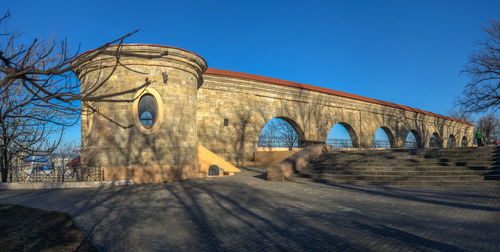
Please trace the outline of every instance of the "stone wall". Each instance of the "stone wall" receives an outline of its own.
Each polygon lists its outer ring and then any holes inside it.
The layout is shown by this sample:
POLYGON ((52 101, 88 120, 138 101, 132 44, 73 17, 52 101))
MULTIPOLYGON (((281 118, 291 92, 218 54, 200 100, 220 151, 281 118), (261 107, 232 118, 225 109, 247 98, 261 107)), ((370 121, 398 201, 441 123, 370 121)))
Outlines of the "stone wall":
POLYGON ((355 141, 354 147, 369 148, 376 130, 382 126, 391 135, 393 147, 402 147, 407 134, 411 129, 419 134, 423 146, 429 146, 429 137, 436 131, 444 140, 452 133, 459 143, 464 135, 471 142, 473 127, 450 119, 365 101, 302 88, 300 84, 289 86, 272 83, 272 78, 240 78, 211 71, 205 72, 207 66, 203 58, 191 52, 176 48, 152 45, 131 45, 110 48, 108 52, 97 57, 90 57, 95 51, 86 52, 79 59, 83 63, 76 72, 82 84, 82 93, 94 99, 82 105, 82 162, 87 165, 103 167, 105 180, 133 179, 135 183, 146 182, 157 182, 207 176, 206 172, 200 170, 197 155, 198 144, 235 164, 253 163, 259 135, 266 122, 276 117, 286 119, 298 132, 303 142, 324 142, 330 129, 339 122, 348 127, 355 141), (139 120, 138 103, 143 94, 153 95, 158 109, 158 119, 150 128, 144 127, 139 120))
POLYGON ((260 165, 273 165, 277 164, 301 150, 301 148, 296 148, 292 150, 285 150, 258 151, 258 150, 254 152, 255 164, 260 165))
POLYGON ((331 128, 338 123, 342 123, 352 130, 355 135, 356 146, 370 149, 376 129, 383 127, 393 136, 392 142, 394 147, 403 147, 408 131, 415 130, 420 136, 423 147, 429 147, 429 138, 435 131, 444 139, 443 144, 446 148, 448 135, 453 134, 460 145, 460 139, 465 135, 471 145, 473 127, 456 121, 448 120, 419 113, 323 93, 314 91, 259 81, 215 74, 205 73, 203 86, 198 90, 198 108, 197 121, 199 142, 212 151, 236 163, 245 163, 254 160, 254 153, 257 148, 256 144, 261 130, 268 121, 276 117, 285 119, 298 129, 304 140, 319 142, 324 142, 331 128), (228 126, 224 126, 224 119, 228 119, 228 126))
POLYGON ((82 66, 77 73, 82 83, 82 93, 89 92, 96 84, 101 86, 91 96, 96 98, 111 95, 111 97, 88 103, 82 116, 82 162, 88 165, 99 165, 103 167, 105 180, 132 179, 136 182, 158 182, 204 176, 198 173, 197 160, 197 137, 196 124, 197 92, 202 74, 207 66, 204 60, 195 54, 174 48, 136 45, 126 45, 121 48, 119 63, 112 55, 102 55, 82 66), (139 99, 146 93, 155 96, 158 107, 158 119, 150 129, 142 126, 138 118, 137 109, 139 99))

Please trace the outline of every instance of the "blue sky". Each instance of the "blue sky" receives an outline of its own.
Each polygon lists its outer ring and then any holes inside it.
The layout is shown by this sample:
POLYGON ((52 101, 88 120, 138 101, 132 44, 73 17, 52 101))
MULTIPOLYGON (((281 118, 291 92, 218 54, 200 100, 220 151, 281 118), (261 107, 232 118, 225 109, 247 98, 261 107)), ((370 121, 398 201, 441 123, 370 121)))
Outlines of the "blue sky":
MULTIPOLYGON (((406 105, 446 115, 454 106, 455 97, 459 95, 467 81, 467 76, 458 75, 475 47, 474 42, 484 36, 481 29, 490 20, 500 18, 500 1, 274 1, 55 1, 12 1, 2 0, 1 11, 10 9, 12 16, 9 25, 23 33, 23 39, 40 38, 67 38, 74 48, 81 44, 81 51, 91 49, 136 29, 142 30, 127 41, 131 43, 147 43, 169 45, 191 50, 203 56, 211 67, 262 75, 315 85, 406 105)), ((78 141, 79 135, 78 129, 71 129, 67 137, 78 141)))

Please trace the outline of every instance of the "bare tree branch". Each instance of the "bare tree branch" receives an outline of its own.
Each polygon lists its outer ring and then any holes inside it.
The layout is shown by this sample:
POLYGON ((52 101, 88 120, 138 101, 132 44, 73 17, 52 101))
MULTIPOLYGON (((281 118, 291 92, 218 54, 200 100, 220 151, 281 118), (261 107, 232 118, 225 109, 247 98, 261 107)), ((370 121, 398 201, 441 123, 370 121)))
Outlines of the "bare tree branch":
POLYGON ((491 26, 483 29, 487 35, 485 39, 478 42, 479 50, 470 56, 467 66, 462 72, 467 74, 471 77, 471 81, 466 86, 462 96, 458 101, 464 111, 469 112, 476 112, 497 111, 500 104, 500 20, 491 21, 491 26))
MULTIPOLYGON (((145 74, 124 64, 121 60, 123 54, 122 47, 125 39, 138 32, 138 29, 106 43, 91 51, 81 54, 79 50, 75 51, 70 50, 67 41, 44 40, 34 39, 29 43, 23 44, 18 34, 7 31, 0 33, 0 165, 1 181, 6 182, 13 162, 28 156, 43 153, 47 154, 53 151, 61 141, 63 129, 79 122, 83 103, 91 113, 100 111, 90 106, 90 102, 114 102, 133 101, 120 98, 129 93, 135 93, 154 82, 145 77, 144 83, 136 87, 114 93, 100 94, 99 90, 115 71, 119 67, 132 71, 145 74), (103 56, 113 64, 98 68, 99 74, 94 83, 88 83, 85 89, 81 91, 79 79, 73 74, 85 64, 103 56)), ((164 54, 132 54, 128 53, 127 56, 152 59, 164 56, 164 54)), ((0 24, 9 20, 10 12, 6 12, 0 19, 0 24)), ((120 124, 111 120, 109 116, 100 113, 100 117, 113 123, 120 124)), ((119 125, 124 128, 131 125, 119 125)))

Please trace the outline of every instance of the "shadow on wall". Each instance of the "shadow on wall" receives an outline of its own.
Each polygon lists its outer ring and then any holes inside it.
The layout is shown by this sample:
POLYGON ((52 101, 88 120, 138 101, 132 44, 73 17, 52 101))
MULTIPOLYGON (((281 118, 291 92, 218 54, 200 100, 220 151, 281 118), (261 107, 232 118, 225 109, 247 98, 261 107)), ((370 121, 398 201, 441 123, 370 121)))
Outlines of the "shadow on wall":
POLYGON ((470 139, 471 133, 474 127, 470 125, 444 119, 445 118, 432 117, 419 113, 400 110, 396 116, 398 123, 396 134, 396 138, 399 146, 404 147, 408 138, 408 134, 412 133, 415 137, 416 141, 415 145, 419 148, 438 147, 464 147, 471 146, 470 139), (461 139, 460 143, 455 142, 455 146, 448 146, 448 136, 457 136, 461 139))
MULTIPOLYGON (((259 137, 265 125, 274 118, 280 118, 286 121, 294 128, 298 135, 300 144, 306 143, 309 137, 307 125, 310 119, 308 116, 307 107, 303 106, 287 106, 283 100, 279 98, 265 98, 244 94, 236 94, 229 92, 219 91, 215 91, 210 88, 211 83, 207 83, 208 90, 200 89, 198 95, 198 102, 203 111, 198 110, 197 127, 198 135, 198 139, 201 144, 215 153, 238 165, 253 164, 255 160, 255 152, 258 148, 259 137), (212 97, 217 97, 221 102, 213 103, 212 97)), ((301 96, 302 92, 298 95, 301 96)))
MULTIPOLYGON (((164 66, 153 61, 139 64, 133 61, 129 66, 113 69, 114 74, 127 76, 131 71, 138 83, 147 83, 147 88, 159 90, 163 95, 161 99, 168 111, 160 124, 161 130, 147 135, 131 122, 137 118, 131 118, 131 102, 142 95, 127 94, 119 101, 94 102, 90 110, 94 115, 87 115, 89 124, 82 123, 82 128, 94 133, 84 136, 83 142, 88 146, 93 144, 100 148, 88 148, 84 162, 103 163, 105 179, 118 179, 133 178, 138 182, 152 181, 156 182, 206 176, 196 166, 197 142, 209 150, 238 165, 242 165, 254 162, 259 136, 265 124, 273 118, 285 118, 299 133, 302 143, 311 143, 324 142, 330 128, 338 121, 351 126, 355 146, 370 148, 375 130, 381 127, 392 136, 391 146, 402 146, 401 133, 413 130, 419 133, 425 143, 428 134, 429 118, 418 118, 423 114, 415 114, 413 118, 408 118, 408 111, 402 111, 400 116, 388 116, 384 114, 394 114, 394 109, 389 110, 369 122, 361 122, 361 112, 352 110, 348 113, 339 108, 333 109, 318 103, 322 94, 316 94, 300 89, 294 89, 293 94, 264 94, 260 96, 235 90, 228 91, 229 85, 218 89, 217 80, 206 81, 199 89, 199 81, 192 79, 192 75, 177 73, 178 69, 170 69, 167 85, 163 73, 158 71, 164 66), (186 81, 192 86, 192 91, 186 91, 186 81), (368 129, 356 134, 355 129, 368 129), (101 156, 93 161, 91 156, 101 156), (407 123, 408 127, 399 125, 407 123), (111 169, 105 166, 116 167, 111 169), (191 125, 196 121, 196 126, 191 125)), ((436 119, 432 122, 441 137, 444 133, 444 119, 436 119)), ((119 85, 96 91, 96 95, 104 95, 108 92, 121 92, 119 85)), ((215 77, 206 76, 207 80, 215 77)))
POLYGON ((106 58, 95 58, 82 68, 78 75, 84 88, 94 88, 92 79, 99 79, 103 73, 111 72, 113 78, 108 78, 102 86, 96 89, 91 98, 97 98, 89 104, 84 104, 85 111, 82 115, 82 160, 83 164, 98 165, 104 168, 104 180, 133 179, 135 183, 168 181, 207 176, 199 172, 197 158, 196 123, 196 94, 199 83, 198 79, 206 67, 204 61, 196 55, 178 49, 143 45, 125 45, 116 49, 120 55, 120 65, 106 58), (181 68, 171 64, 180 58, 193 59, 181 68), (116 99, 96 99, 100 97, 115 96, 119 94, 116 99), (134 93, 122 92, 126 89, 139 89, 134 93), (147 58, 152 54, 160 54, 155 58, 147 58), (143 82, 147 83, 146 87, 140 86, 143 82))
MULTIPOLYGON (((360 112, 350 109, 345 110, 338 108, 333 108, 317 103, 322 94, 315 94, 299 89, 294 96, 289 97, 285 95, 283 97, 270 94, 255 95, 242 92, 235 87, 235 91, 217 82, 219 80, 211 80, 205 77, 205 83, 198 93, 198 138, 201 143, 210 150, 239 165, 250 163, 255 160, 254 155, 261 131, 265 124, 274 118, 283 118, 295 128, 306 145, 313 143, 324 143, 331 128, 337 123, 346 126, 351 136, 354 147, 370 148, 374 134, 365 131, 360 137, 354 128, 361 129, 360 121, 361 119, 360 112)), ((382 122, 374 129, 382 127, 392 136, 395 130, 383 126, 388 122, 382 122)), ((397 146, 395 137, 391 137, 391 146, 397 146)), ((393 126, 397 121, 392 115, 392 121, 388 123, 393 126)), ((371 126, 366 128, 371 130, 371 126)))

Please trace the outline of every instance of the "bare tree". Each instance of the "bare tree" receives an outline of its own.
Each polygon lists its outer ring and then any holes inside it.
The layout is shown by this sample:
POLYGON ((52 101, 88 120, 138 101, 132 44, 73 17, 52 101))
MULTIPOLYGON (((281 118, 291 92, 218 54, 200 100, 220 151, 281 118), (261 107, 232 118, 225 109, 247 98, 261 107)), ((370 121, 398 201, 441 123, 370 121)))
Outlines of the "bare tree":
POLYGON ((74 165, 72 166, 67 164, 75 157, 75 153, 79 153, 79 146, 74 142, 66 142, 60 144, 54 152, 55 156, 52 161, 53 163, 55 173, 54 176, 59 179, 60 182, 65 182, 66 176, 67 178, 68 173, 74 174, 78 174, 80 172, 74 167, 78 167, 74 165))
MULTIPOLYGON (((71 51, 66 41, 42 41, 34 38, 30 44, 19 43, 21 40, 19 34, 7 30, 0 32, 0 125, 1 129, 0 136, 0 170, 2 182, 6 182, 12 164, 12 160, 42 152, 47 154, 53 151, 56 147, 64 128, 78 123, 83 105, 86 111, 97 112, 90 103, 97 101, 112 101, 116 96, 135 92, 145 87, 151 83, 147 78, 143 84, 131 89, 114 94, 99 95, 98 91, 118 67, 126 67, 120 60, 122 46, 124 39, 132 35, 135 31, 103 45, 92 51, 82 54, 77 50, 71 51), (111 69, 97 78, 94 83, 88 85, 85 89, 81 90, 79 81, 74 75, 74 71, 86 63, 103 55, 115 60, 111 69), (52 137, 53 141, 49 142, 50 136, 56 132, 60 133, 59 137, 52 137)), ((146 58, 160 57, 164 55, 134 55, 128 55, 146 58)), ((10 13, 6 13, 0 20, 0 25, 10 18, 10 13)), ((103 118, 108 119, 104 114, 103 118)))
POLYGON ((288 123, 283 120, 282 120, 284 123, 279 124, 278 132, 280 132, 283 143, 291 150, 294 147, 299 147, 299 136, 296 130, 288 123))
POLYGON ((489 114, 482 117, 478 120, 478 128, 479 128, 483 131, 485 140, 483 142, 488 143, 495 139, 495 141, 498 137, 498 133, 500 126, 500 119, 494 114, 489 114))
POLYGON ((299 135, 295 129, 288 122, 283 119, 279 118, 274 118, 268 122, 262 131, 259 140, 259 146, 264 147, 283 147, 291 149, 295 147, 299 147, 299 135))
POLYGON ((478 42, 479 50, 470 56, 467 66, 462 72, 467 73, 473 79, 466 86, 462 97, 459 101, 465 112, 476 112, 497 111, 500 104, 500 95, 499 91, 500 85, 500 20, 491 21, 491 26, 483 29, 488 37, 478 42))
POLYGON ((449 115, 450 117, 461 120, 466 122, 470 122, 474 121, 473 117, 472 117, 471 113, 460 110, 454 110, 449 113, 449 115))
MULTIPOLYGON (((5 120, 0 123, 0 160, 1 162, 0 167, 2 175, 2 182, 6 182, 8 178, 8 174, 12 174, 18 166, 13 164, 15 163, 19 164, 19 161, 28 156, 37 155, 46 155, 53 151, 58 142, 58 139, 50 141, 49 138, 53 130, 45 124, 28 119, 15 119, 11 120, 5 120)), ((11 176, 9 180, 13 180, 11 176)))
POLYGON ((76 115, 72 118, 65 111, 55 108, 36 98, 36 96, 28 90, 23 87, 20 80, 14 80, 0 88, 0 162, 1 181, 6 183, 9 173, 11 181, 13 169, 18 168, 18 166, 14 166, 14 162, 19 163, 19 161, 28 156, 35 155, 46 155, 53 151, 62 136, 64 125, 69 125, 76 122, 76 115), (51 141, 50 139, 51 134, 53 137, 51 141), (59 137, 53 135, 60 134, 59 137))

